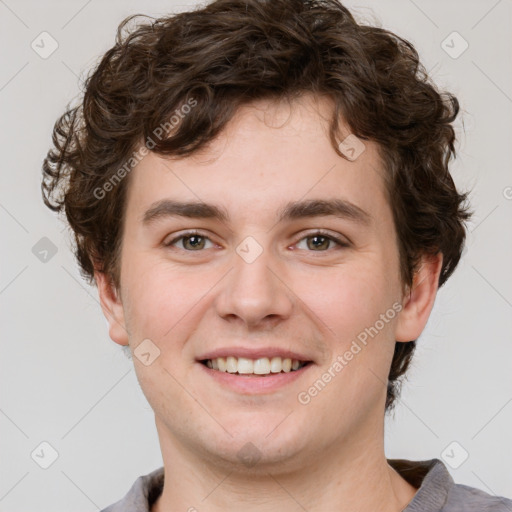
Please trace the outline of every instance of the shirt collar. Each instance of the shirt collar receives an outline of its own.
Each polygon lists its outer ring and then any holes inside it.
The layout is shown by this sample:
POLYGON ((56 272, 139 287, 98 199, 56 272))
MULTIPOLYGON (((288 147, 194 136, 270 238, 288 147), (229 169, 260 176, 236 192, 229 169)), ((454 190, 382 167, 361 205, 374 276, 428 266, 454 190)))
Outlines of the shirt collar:
MULTIPOLYGON (((419 461, 413 461, 402 459, 387 459, 388 464, 400 474, 405 480, 418 489, 412 500, 402 512, 439 512, 447 500, 450 489, 454 484, 453 479, 443 463, 438 459, 419 461)), ((164 481, 164 468, 163 466, 148 474, 141 476, 136 480, 125 499, 130 498, 129 509, 139 512, 150 512, 151 507, 162 492, 164 481)), ((129 505, 123 500, 118 503, 124 506, 129 505)), ((113 508, 112 512, 117 511, 113 508)))
POLYGON ((447 500, 451 488, 454 484, 454 481, 444 464, 438 459, 433 459, 421 461, 413 461, 402 459, 388 459, 389 465, 395 469, 405 480, 418 489, 412 500, 402 512, 439 512, 443 507, 447 500))

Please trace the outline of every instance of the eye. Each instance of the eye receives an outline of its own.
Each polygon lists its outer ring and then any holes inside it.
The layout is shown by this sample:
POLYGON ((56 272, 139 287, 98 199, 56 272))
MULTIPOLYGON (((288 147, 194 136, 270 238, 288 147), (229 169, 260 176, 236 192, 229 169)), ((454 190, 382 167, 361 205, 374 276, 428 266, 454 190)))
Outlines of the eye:
POLYGON ((297 245, 298 248, 304 249, 304 247, 300 247, 299 245, 303 240, 306 241, 306 248, 314 251, 315 252, 324 252, 330 248, 332 243, 341 247, 349 247, 349 244, 341 239, 331 234, 321 231, 317 231, 306 236, 301 239, 297 245))
POLYGON ((182 246, 177 248, 184 250, 189 251, 199 251, 205 248, 205 245, 207 241, 212 244, 211 240, 207 237, 196 232, 188 232, 180 235, 165 243, 164 246, 169 247, 181 242, 182 246))
MULTIPOLYGON (((343 247, 349 247, 349 243, 329 233, 319 230, 301 238, 296 246, 301 249, 311 250, 314 252, 325 252, 334 246, 343 247), (306 247, 302 247, 299 245, 305 241, 306 247)), ((165 248, 175 246, 179 249, 190 252, 198 252, 204 249, 210 248, 214 245, 210 238, 196 231, 183 233, 172 239, 168 242, 164 243, 165 248), (210 247, 205 246, 209 243, 210 247)))

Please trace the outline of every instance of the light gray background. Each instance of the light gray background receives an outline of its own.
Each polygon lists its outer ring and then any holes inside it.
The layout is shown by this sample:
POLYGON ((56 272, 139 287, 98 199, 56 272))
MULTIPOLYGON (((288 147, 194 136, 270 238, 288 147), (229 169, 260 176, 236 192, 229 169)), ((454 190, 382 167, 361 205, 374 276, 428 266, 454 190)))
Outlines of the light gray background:
MULTIPOLYGON (((56 1, 0 0, 0 30, 2 61, 0 70, 1 152, 0 218, 2 233, 0 289, 1 356, 0 361, 0 511, 95 511, 121 498, 139 475, 148 473, 162 464, 152 412, 138 386, 131 362, 109 337, 96 292, 82 281, 70 251, 70 239, 63 223, 42 204, 40 189, 40 166, 49 147, 52 126, 69 101, 79 93, 79 80, 113 43, 116 27, 125 16, 139 12, 156 16, 185 9, 185 5, 167 1, 56 1), (43 30, 57 40, 59 47, 48 59, 42 59, 30 46, 43 30), (47 236, 59 249, 45 264, 32 253, 32 246, 47 236), (41 461, 51 452, 37 447, 45 440, 60 456, 46 471, 30 455, 37 448, 41 461)), ((388 458, 428 459, 439 457, 452 441, 459 443, 447 453, 457 460, 464 448, 470 456, 458 469, 449 469, 455 481, 512 498, 512 369, 512 175, 510 170, 512 138, 511 0, 448 1, 366 0, 363 7, 351 0, 345 3, 368 21, 374 20, 414 42, 436 82, 457 94, 465 111, 466 134, 458 121, 459 156, 452 168, 456 183, 463 189, 473 188, 471 200, 476 211, 463 259, 456 272, 439 293, 393 419, 389 417, 385 431, 388 458), (469 43, 469 48, 455 60, 440 45, 455 30, 469 43)), ((457 50, 461 41, 447 42, 457 50)))

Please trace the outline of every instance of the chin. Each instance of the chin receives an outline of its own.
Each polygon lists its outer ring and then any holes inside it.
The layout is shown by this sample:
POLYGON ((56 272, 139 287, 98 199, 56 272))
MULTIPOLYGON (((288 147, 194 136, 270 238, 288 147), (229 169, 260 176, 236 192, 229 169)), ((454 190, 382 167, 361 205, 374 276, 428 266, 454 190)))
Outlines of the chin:
POLYGON ((204 448, 209 452, 211 462, 216 465, 220 463, 231 469, 235 467, 237 471, 245 471, 249 473, 266 473, 270 470, 275 470, 276 465, 280 466, 287 465, 292 468, 295 464, 299 465, 299 459, 307 456, 304 450, 312 448, 311 443, 307 443, 305 433, 296 431, 294 426, 288 424, 288 430, 285 430, 284 423, 280 426, 278 421, 270 428, 271 423, 263 423, 259 425, 251 425, 238 423, 236 431, 231 431, 233 438, 226 434, 212 444, 212 437, 202 440, 204 448))

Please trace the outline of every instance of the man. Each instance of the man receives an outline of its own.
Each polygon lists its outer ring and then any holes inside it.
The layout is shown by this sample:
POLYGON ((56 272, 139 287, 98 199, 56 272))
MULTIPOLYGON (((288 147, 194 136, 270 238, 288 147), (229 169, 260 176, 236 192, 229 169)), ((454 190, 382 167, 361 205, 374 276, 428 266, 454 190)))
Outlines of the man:
POLYGON ((448 172, 448 162, 455 153, 453 123, 459 104, 451 94, 439 93, 423 72, 412 45, 385 30, 357 24, 347 9, 337 2, 288 0, 258 1, 219 0, 195 11, 156 20, 123 34, 130 17, 119 28, 117 41, 87 81, 83 105, 68 110, 55 126, 54 145, 44 164, 43 194, 48 207, 65 211, 75 234, 76 254, 84 275, 96 283, 112 340, 130 350, 141 387, 154 412, 165 467, 139 478, 124 499, 104 511, 295 511, 511 511, 512 501, 454 483, 442 461, 387 460, 384 451, 384 415, 395 403, 417 339, 425 327, 438 289, 453 272, 460 258, 469 211, 448 172))

